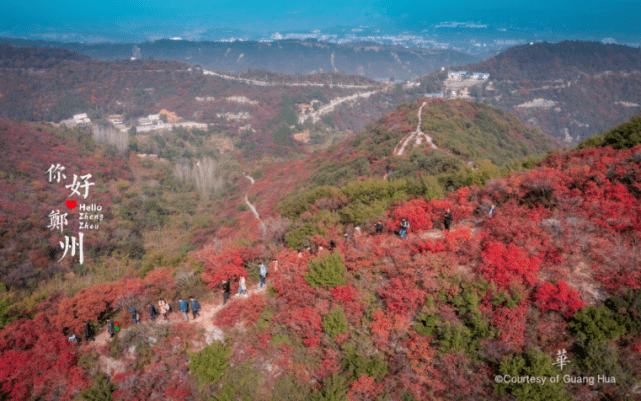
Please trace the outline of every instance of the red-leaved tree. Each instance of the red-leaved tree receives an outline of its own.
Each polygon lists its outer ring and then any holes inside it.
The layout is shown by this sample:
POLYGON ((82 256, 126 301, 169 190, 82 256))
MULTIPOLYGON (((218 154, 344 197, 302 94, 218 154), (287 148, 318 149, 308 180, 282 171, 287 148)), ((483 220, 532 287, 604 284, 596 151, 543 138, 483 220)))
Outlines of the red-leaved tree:
POLYGON ((544 283, 539 286, 534 296, 536 303, 540 310, 544 312, 550 310, 557 311, 567 318, 573 316, 575 312, 581 309, 585 304, 580 298, 579 292, 573 289, 564 281, 560 280, 556 286, 550 283, 544 283))
POLYGON ((40 313, 32 320, 21 319, 13 322, 0 333, 0 399, 21 400, 48 399, 72 400, 89 384, 82 369, 76 365, 76 351, 73 345, 69 344, 66 337, 55 331, 45 314, 40 313))

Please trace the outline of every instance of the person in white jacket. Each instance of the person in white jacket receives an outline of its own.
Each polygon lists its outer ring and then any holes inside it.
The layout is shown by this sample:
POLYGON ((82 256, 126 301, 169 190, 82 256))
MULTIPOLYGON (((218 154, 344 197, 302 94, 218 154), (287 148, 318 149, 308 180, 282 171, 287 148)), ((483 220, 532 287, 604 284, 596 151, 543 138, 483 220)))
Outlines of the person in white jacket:
POLYGON ((239 296, 241 293, 247 296, 246 287, 245 277, 243 276, 241 276, 239 282, 239 290, 237 295, 239 296))

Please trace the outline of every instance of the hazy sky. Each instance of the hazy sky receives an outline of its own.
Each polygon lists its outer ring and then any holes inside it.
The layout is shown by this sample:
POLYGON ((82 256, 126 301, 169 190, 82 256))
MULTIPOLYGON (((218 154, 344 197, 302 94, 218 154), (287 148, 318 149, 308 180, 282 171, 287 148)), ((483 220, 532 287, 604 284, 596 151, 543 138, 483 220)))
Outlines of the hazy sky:
POLYGON ((403 30, 418 31, 442 21, 471 21, 483 24, 538 27, 577 32, 620 32, 630 36, 640 36, 641 0, 628 1, 616 0, 603 1, 589 0, 495 0, 488 2, 475 0, 423 1, 403 0, 389 1, 385 0, 265 1, 258 1, 134 0, 93 1, 82 0, 3 0, 0 35, 50 32, 117 32, 131 34, 152 29, 175 29, 187 32, 221 28, 232 28, 265 32, 320 29, 341 25, 372 25, 403 30))

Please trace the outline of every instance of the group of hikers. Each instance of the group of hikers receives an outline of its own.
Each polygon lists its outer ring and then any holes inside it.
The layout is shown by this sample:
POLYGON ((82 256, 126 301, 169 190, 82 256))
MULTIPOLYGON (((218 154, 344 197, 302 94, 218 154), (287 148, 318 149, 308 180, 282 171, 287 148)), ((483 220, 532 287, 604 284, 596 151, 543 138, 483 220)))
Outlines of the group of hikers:
MULTIPOLYGON (((93 328, 90 321, 86 321, 84 327, 85 342, 86 341, 95 341, 95 337, 94 333, 93 328)), ((68 341, 70 343, 77 344, 78 340, 74 333, 73 333, 69 336, 68 341)))
MULTIPOLYGON (((196 319, 200 314, 201 307, 198 301, 192 296, 190 296, 190 302, 182 298, 178 300, 181 315, 184 321, 189 321, 188 313, 191 309, 193 319, 196 319)), ((155 322, 159 314, 163 316, 165 320, 169 320, 168 315, 171 310, 170 304, 162 298, 158 302, 158 309, 151 303, 147 304, 150 320, 155 322)), ((222 280, 223 305, 225 305, 230 296, 231 279, 222 280)), ((259 266, 260 281, 259 288, 265 287, 268 270, 266 263, 261 263, 259 266)), ((245 276, 239 277, 239 288, 237 296, 243 295, 247 297, 247 286, 245 276)), ((118 322, 114 323, 113 319, 107 322, 107 330, 111 338, 119 331, 118 322)), ((140 314, 133 305, 129 310, 133 324, 136 325, 142 320, 140 314)), ((87 321, 85 325, 85 337, 87 341, 94 338, 93 330, 91 324, 87 321)), ((79 341, 74 334, 71 334, 67 341, 74 344, 79 341)), ((274 271, 277 271, 278 261, 273 258, 273 265, 274 271)))
MULTIPOLYGON (((199 302, 191 295, 189 304, 184 298, 178 300, 182 318, 188 322, 188 313, 191 307, 193 320, 200 315, 199 313, 201 308, 199 302)), ((151 321, 155 321, 160 313, 168 321, 168 315, 171 310, 170 304, 163 299, 159 299, 158 304, 159 312, 152 303, 147 304, 151 321)), ((223 304, 225 306, 230 297, 231 279, 226 279, 222 281, 223 304)), ((261 263, 259 266, 260 281, 259 288, 265 287, 268 270, 266 263, 261 263)), ((406 239, 408 231, 410 230, 410 224, 405 216, 401 220, 399 234, 402 239, 406 239)), ((454 219, 450 207, 444 212, 443 221, 445 230, 449 230, 454 219)), ((84 329, 85 341, 95 340, 93 329, 90 322, 86 321, 84 329)), ((247 296, 246 278, 242 275, 239 279, 239 288, 236 296, 242 295, 247 296)), ((117 324, 113 320, 109 320, 107 326, 108 332, 112 338, 119 329, 117 324)), ((129 310, 133 322, 136 326, 140 321, 140 315, 133 306, 129 310)), ((376 234, 382 234, 384 229, 383 220, 378 220, 375 229, 376 234)), ((357 238, 361 235, 361 230, 359 226, 354 227, 354 237, 357 238)), ((71 334, 68 341, 74 344, 78 342, 75 334, 71 334)), ((488 217, 492 218, 496 206, 492 204, 488 213, 488 217)), ((328 248, 331 251, 336 245, 332 239, 328 248)), ((346 244, 349 242, 350 235, 346 232, 344 235, 346 244)), ((278 261, 273 259, 274 270, 277 270, 278 261)), ((306 251, 314 253, 311 247, 307 246, 306 251)))
MULTIPOLYGON (((406 217, 401 217, 400 227, 398 234, 402 239, 406 239, 410 228, 410 223, 406 217)), ((443 225, 445 230, 450 230, 454 217, 450 208, 447 208, 443 216, 443 225)), ((374 228, 376 234, 383 234, 384 226, 382 220, 378 220, 374 228)), ((359 226, 356 226, 353 232, 354 240, 360 236, 361 230, 359 226)), ((349 231, 344 233, 345 244, 349 243, 351 237, 349 231)), ((492 218, 496 206, 492 204, 488 213, 488 217, 492 218)), ((358 248, 358 243, 354 241, 355 246, 358 248)))
MULTIPOLYGON (((185 321, 188 321, 188 313, 190 308, 191 308, 193 320, 200 315, 199 313, 201 309, 199 302, 192 296, 190 298, 190 304, 184 299, 179 299, 179 305, 182 316, 185 321)), ((158 300, 158 309, 151 303, 147 303, 150 320, 155 322, 160 313, 167 321, 168 319, 168 315, 171 310, 170 304, 163 299, 158 300)), ((85 322, 84 331, 86 341, 95 340, 93 328, 90 321, 85 322)), ((107 323, 107 330, 111 337, 114 337, 119 330, 119 322, 114 322, 111 318, 107 323)), ((129 311, 131 315, 132 322, 136 326, 141 320, 140 314, 134 307, 130 307, 129 311)), ((77 337, 73 333, 68 337, 68 342, 75 344, 79 343, 77 337)))
MULTIPOLYGON (((453 215, 450 208, 447 208, 444 214, 443 218, 443 222, 445 230, 449 231, 451 226, 454 219, 453 215)), ((399 234, 401 238, 405 239, 410 228, 410 225, 406 217, 401 218, 401 225, 400 229, 399 234)), ((493 214, 495 210, 495 206, 496 205, 492 204, 489 210, 488 214, 488 218, 492 218, 493 214)), ((383 227, 380 219, 376 227, 376 232, 381 234, 383 227)))
MULTIPOLYGON (((199 302, 192 296, 190 296, 190 304, 186 300, 182 298, 178 300, 179 307, 183 320, 188 321, 188 313, 191 307, 193 320, 200 315, 199 313, 201 309, 199 302)), ((152 303, 147 304, 150 320, 155 321, 159 314, 163 316, 165 320, 168 320, 168 315, 171 310, 170 304, 163 299, 158 300, 158 311, 152 303)), ((133 306, 130 310, 134 324, 139 322, 139 315, 133 306)))
MULTIPOLYGON (((223 279, 222 282, 223 306, 226 304, 230 297, 231 279, 223 279)), ((268 266, 264 263, 259 264, 259 269, 260 281, 259 288, 263 288, 266 284, 266 279, 268 272, 268 266)), ((236 296, 244 295, 245 297, 249 296, 247 294, 246 278, 244 276, 240 276, 239 281, 239 287, 238 292, 236 296)), ((278 261, 275 259, 273 259, 274 270, 277 270, 278 261)))

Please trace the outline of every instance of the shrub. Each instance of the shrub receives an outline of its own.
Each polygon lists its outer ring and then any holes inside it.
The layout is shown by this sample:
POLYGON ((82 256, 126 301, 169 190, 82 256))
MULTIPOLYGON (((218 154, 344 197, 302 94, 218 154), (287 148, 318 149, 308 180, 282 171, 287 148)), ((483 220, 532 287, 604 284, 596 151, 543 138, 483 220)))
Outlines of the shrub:
POLYGON ((286 242, 288 247, 294 249, 299 249, 306 245, 307 245, 309 237, 320 234, 320 235, 324 235, 324 231, 320 227, 315 224, 311 222, 306 222, 287 233, 285 237, 286 242))
POLYGON ((332 338, 335 338, 337 334, 339 334, 347 332, 349 325, 346 319, 344 311, 342 307, 338 306, 328 313, 323 319, 323 327, 325 331, 329 333, 332 338))
POLYGON ((499 288, 508 288, 514 282, 531 286, 536 282, 536 276, 539 269, 539 259, 532 257, 528 257, 525 250, 511 243, 506 247, 503 243, 497 242, 491 242, 486 246, 482 256, 483 262, 479 268, 486 280, 495 282, 499 288))
POLYGON ((607 300, 605 304, 608 308, 614 312, 614 320, 620 325, 626 328, 629 333, 634 334, 638 333, 641 329, 641 290, 629 290, 629 292, 625 295, 607 300))
POLYGON ((535 297, 537 301, 537 306, 544 312, 550 310, 559 311, 564 317, 569 318, 578 310, 579 310, 586 304, 579 299, 579 293, 570 287, 561 279, 557 284, 557 286, 547 283, 542 284, 537 290, 535 297))
POLYGON ((526 353, 509 357, 502 360, 499 367, 499 371, 501 375, 509 375, 512 377, 522 377, 526 376, 543 377, 547 377, 545 385, 537 383, 504 383, 496 385, 497 392, 502 395, 509 394, 520 400, 543 401, 568 401, 572 399, 565 391, 562 383, 550 383, 550 377, 555 376, 559 373, 553 364, 552 358, 537 351, 531 350, 526 353))
POLYGON ((581 342, 586 343, 594 341, 605 341, 616 338, 626 333, 625 327, 620 326, 617 322, 610 317, 611 311, 604 306, 598 308, 592 307, 585 307, 575 314, 572 321, 568 324, 568 328, 576 334, 581 342))
POLYGON ((80 394, 81 399, 88 401, 108 401, 112 400, 112 393, 118 389, 118 386, 109 380, 109 377, 105 375, 101 375, 96 378, 96 380, 92 383, 91 387, 80 394))
POLYGON ((343 370, 349 373, 352 379, 357 379, 362 375, 366 375, 373 378, 383 378, 387 373, 387 363, 383 361, 382 357, 378 354, 376 354, 370 357, 366 356, 359 352, 354 348, 350 347, 347 351, 347 355, 343 361, 343 370))
POLYGON ((319 258, 315 259, 309 261, 309 273, 305 275, 305 279, 313 288, 317 288, 321 286, 335 287, 338 285, 345 285, 346 283, 345 279, 343 276, 345 272, 345 267, 342 260, 342 255, 338 252, 333 252, 335 253, 325 255, 319 258))
POLYGON ((347 388, 345 379, 338 374, 334 374, 333 376, 325 380, 321 389, 312 393, 309 399, 312 401, 348 401, 347 388))
POLYGON ((191 362, 189 366, 190 370, 197 376, 201 382, 213 384, 219 382, 222 378, 228 366, 228 359, 231 355, 232 351, 231 347, 226 347, 222 342, 216 341, 210 345, 197 353, 191 355, 191 362))

